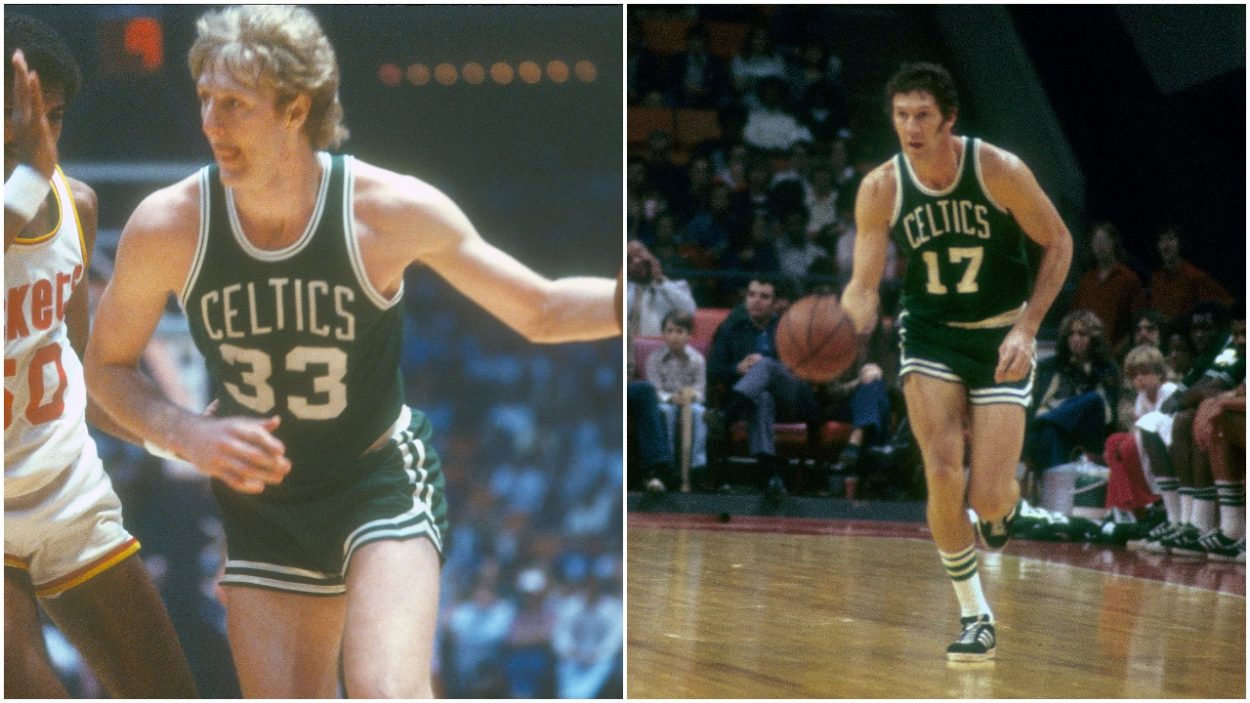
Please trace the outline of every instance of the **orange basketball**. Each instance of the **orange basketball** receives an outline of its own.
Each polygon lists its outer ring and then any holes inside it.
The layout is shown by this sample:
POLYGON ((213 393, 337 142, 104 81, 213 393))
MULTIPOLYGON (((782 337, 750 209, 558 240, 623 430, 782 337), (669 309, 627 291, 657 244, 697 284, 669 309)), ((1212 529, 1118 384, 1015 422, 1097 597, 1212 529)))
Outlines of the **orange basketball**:
POLYGON ((857 334, 852 320, 840 306, 836 296, 831 294, 805 296, 791 305, 779 321, 776 334, 777 351, 781 361, 797 376, 808 381, 824 383, 832 380, 843 373, 855 362, 857 354, 857 334))
POLYGON ((623 280, 624 269, 622 268, 618 273, 615 286, 613 303, 618 326, 623 332, 624 306, 624 278, 623 280))

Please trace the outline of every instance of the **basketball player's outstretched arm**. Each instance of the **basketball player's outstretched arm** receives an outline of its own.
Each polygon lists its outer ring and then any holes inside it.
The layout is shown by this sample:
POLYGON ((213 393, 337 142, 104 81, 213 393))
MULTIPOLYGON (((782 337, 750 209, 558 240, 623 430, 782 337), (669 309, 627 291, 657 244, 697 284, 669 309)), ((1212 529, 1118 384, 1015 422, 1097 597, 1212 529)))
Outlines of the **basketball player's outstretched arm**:
POLYGON ((549 280, 483 239, 457 205, 438 190, 418 180, 357 162, 355 213, 367 270, 376 287, 385 293, 396 290, 404 268, 412 262, 428 265, 460 292, 532 342, 552 343, 600 339, 620 335, 618 314, 614 306, 615 278, 571 277, 549 280))
POLYGON ((101 405, 127 431, 183 458, 205 474, 219 479, 235 491, 259 494, 266 484, 279 484, 291 468, 282 443, 273 434, 279 418, 207 417, 174 404, 139 367, 141 357, 163 313, 169 295, 181 292, 195 251, 199 224, 198 183, 194 176, 148 197, 131 217, 123 231, 111 279, 99 303, 94 326, 83 361, 91 399, 101 405))
POLYGON ((863 180, 857 194, 855 207, 856 229, 852 276, 843 294, 842 303, 861 337, 868 335, 876 328, 879 302, 879 287, 884 271, 888 246, 889 226, 893 207, 895 183, 892 162, 888 162, 870 172, 863 180))
POLYGON ((981 157, 983 176, 990 196, 1012 214, 1026 236, 1042 247, 1043 253, 1026 310, 1013 326, 1001 346, 999 362, 995 375, 996 382, 1008 382, 1021 379, 1028 373, 1033 355, 1033 344, 1038 330, 1047 312, 1057 296, 1067 275, 1072 255, 1071 235, 1053 204, 1041 188, 1030 169, 1018 157, 989 145, 983 145, 981 157))
MULTIPOLYGON (((19 49, 14 52, 11 62, 13 73, 12 103, 6 118, 6 133, 12 130, 14 138, 6 143, 5 150, 16 153, 19 163, 34 169, 43 179, 51 179, 57 160, 56 140, 47 117, 40 80, 36 73, 28 71, 23 52, 19 49)), ((26 193, 9 193, 6 186, 5 229, 4 248, 6 252, 31 218, 8 207, 11 198, 17 197, 27 206, 38 206, 38 193, 30 193, 34 201, 26 202, 26 193)), ((45 188, 42 195, 48 195, 45 188)))

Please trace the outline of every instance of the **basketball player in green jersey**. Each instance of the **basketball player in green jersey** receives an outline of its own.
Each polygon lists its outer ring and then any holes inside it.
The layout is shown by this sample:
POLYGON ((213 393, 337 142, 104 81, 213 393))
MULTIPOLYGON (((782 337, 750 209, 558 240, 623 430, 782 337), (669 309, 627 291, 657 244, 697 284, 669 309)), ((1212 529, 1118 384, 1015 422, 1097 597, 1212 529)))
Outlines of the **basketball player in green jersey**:
POLYGON ((335 54, 312 12, 287 5, 212 10, 201 18, 189 59, 201 106, 202 127, 216 164, 145 199, 121 234, 114 275, 100 302, 95 336, 86 355, 92 395, 124 426, 154 446, 182 457, 210 476, 225 523, 228 553, 223 586, 229 640, 243 693, 250 698, 335 697, 340 664, 349 697, 430 697, 432 652, 439 597, 440 554, 446 530, 442 475, 424 415, 404 407, 399 364, 403 276, 410 263, 424 263, 479 305, 533 342, 603 339, 620 333, 612 278, 545 279, 484 240, 454 203, 429 184, 341 155, 323 153, 343 140, 335 54), (219 408, 209 417, 175 407, 136 367, 169 294, 178 295, 211 375, 219 408))
POLYGON ((866 175, 856 199, 857 234, 852 275, 842 302, 862 335, 875 328, 888 236, 908 257, 899 317, 903 386, 910 421, 921 451, 928 489, 927 521, 960 604, 962 633, 947 651, 951 661, 979 661, 993 658, 996 645, 993 615, 983 594, 977 569, 976 532, 989 548, 1005 546, 1020 501, 1015 469, 1020 455, 1034 369, 1035 336, 1067 273, 1072 251, 1070 232, 1026 165, 1014 155, 979 140, 952 134, 958 106, 952 78, 943 67, 924 63, 904 65, 886 85, 887 110, 901 145, 901 153, 866 175), (1031 291, 1023 237, 1038 243, 1044 252, 1031 291), (965 476, 964 418, 970 430, 971 467, 965 476), (970 522, 964 500, 979 516, 976 531, 970 522))

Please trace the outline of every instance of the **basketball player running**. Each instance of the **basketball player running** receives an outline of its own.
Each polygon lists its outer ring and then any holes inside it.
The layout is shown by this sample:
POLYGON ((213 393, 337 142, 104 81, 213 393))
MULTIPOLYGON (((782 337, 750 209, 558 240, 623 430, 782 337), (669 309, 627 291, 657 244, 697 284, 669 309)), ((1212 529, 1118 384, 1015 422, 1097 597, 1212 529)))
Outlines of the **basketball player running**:
POLYGON ((982 141, 952 134, 958 108, 953 81, 945 69, 934 64, 908 64, 899 70, 886 87, 887 110, 901 145, 901 153, 866 176, 857 196, 854 268, 843 301, 861 335, 875 327, 888 236, 909 256, 900 313, 901 367, 909 419, 921 450, 928 490, 927 519, 946 571, 952 580, 960 606, 962 634, 947 650, 951 661, 978 661, 993 658, 996 645, 993 614, 985 599, 978 574, 974 531, 965 509, 965 499, 978 516, 977 530, 988 548, 1004 547, 1020 500, 1014 471, 1020 455, 1035 363, 1035 334, 1067 273, 1072 247, 1068 229, 1026 165, 1018 157, 982 141), (1024 236, 1040 244, 1044 253, 1030 294, 1024 236), (965 477, 963 430, 965 416, 970 430, 971 468, 965 477))
POLYGON ((243 693, 248 697, 291 698, 336 696, 340 656, 346 692, 351 697, 429 697, 442 542, 447 533, 443 480, 425 416, 404 406, 399 369, 404 271, 412 263, 426 264, 475 302, 533 342, 603 339, 620 333, 612 278, 545 279, 483 240, 453 202, 423 181, 325 151, 345 138, 337 92, 339 73, 333 50, 311 11, 291 6, 235 7, 205 13, 189 57, 201 107, 202 129, 214 153, 216 164, 145 199, 123 230, 113 278, 103 295, 86 360, 92 395, 136 435, 185 459, 209 476, 225 523, 228 553, 223 584, 228 634, 243 693), (212 377, 219 408, 211 418, 186 412, 165 399, 136 367, 169 294, 178 295, 212 377))
POLYGON ((69 697, 52 667, 44 642, 39 610, 41 606, 80 652, 111 696, 125 698, 194 697, 195 688, 178 640, 157 591, 137 554, 139 543, 123 528, 120 505, 87 430, 85 417, 109 432, 117 429, 88 407, 79 355, 88 337, 87 270, 96 232, 96 195, 87 185, 65 176, 56 165, 56 148, 66 104, 79 87, 79 70, 67 46, 52 28, 28 16, 6 12, 5 171, 5 238, 6 334, 5 338, 4 693, 6 698, 69 697))

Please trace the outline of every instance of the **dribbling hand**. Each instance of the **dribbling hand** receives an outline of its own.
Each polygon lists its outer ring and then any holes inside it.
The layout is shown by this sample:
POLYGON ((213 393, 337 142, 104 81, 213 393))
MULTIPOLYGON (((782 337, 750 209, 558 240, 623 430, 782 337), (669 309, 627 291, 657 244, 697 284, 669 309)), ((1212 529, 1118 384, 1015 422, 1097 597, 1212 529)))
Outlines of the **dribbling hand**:
POLYGON ((188 433, 188 439, 181 454, 202 472, 221 481, 238 493, 259 494, 269 485, 280 484, 291 469, 290 460, 285 457, 285 446, 274 434, 280 423, 280 417, 275 416, 265 419, 235 417, 219 418, 199 417, 188 433))
POLYGON ((1034 337, 1026 333, 1013 328, 1006 336, 999 349, 999 360, 994 377, 996 383, 1012 383, 1023 379, 1029 372, 1032 366, 1034 347, 1034 337))

